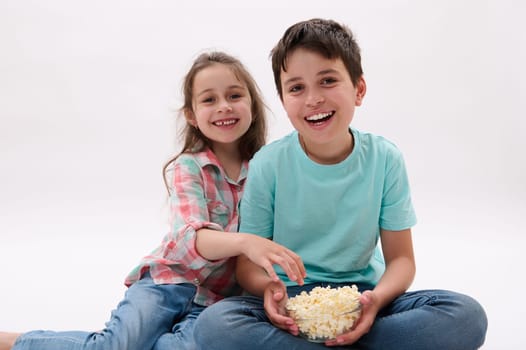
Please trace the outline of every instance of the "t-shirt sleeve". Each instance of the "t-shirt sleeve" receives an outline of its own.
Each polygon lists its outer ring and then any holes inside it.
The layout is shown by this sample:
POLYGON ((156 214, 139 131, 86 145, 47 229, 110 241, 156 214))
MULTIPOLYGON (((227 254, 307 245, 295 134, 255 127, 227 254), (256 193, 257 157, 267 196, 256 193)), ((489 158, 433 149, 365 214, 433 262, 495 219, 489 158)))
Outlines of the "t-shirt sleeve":
POLYGON ((397 231, 410 228, 416 224, 416 217, 412 203, 409 182, 407 173, 403 157, 400 151, 394 145, 388 149, 385 165, 386 165, 383 191, 382 196, 382 203, 380 211, 380 215, 379 224, 382 229, 397 231))
POLYGON ((240 232, 256 234, 266 238, 273 238, 274 200, 274 173, 271 167, 265 167, 263 160, 257 155, 251 160, 248 173, 243 196, 240 205, 240 225, 239 230, 240 232))

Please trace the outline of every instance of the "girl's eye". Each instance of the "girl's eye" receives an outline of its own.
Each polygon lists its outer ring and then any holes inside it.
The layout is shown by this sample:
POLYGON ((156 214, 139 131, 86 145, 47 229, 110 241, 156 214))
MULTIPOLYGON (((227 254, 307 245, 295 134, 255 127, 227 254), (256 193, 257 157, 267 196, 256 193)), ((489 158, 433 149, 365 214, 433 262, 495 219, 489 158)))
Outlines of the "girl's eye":
POLYGON ((206 97, 208 98, 204 98, 202 101, 202 103, 211 103, 215 101, 216 100, 212 97, 206 97))
POLYGON ((230 99, 235 100, 240 98, 243 96, 240 94, 232 94, 230 97, 230 99))

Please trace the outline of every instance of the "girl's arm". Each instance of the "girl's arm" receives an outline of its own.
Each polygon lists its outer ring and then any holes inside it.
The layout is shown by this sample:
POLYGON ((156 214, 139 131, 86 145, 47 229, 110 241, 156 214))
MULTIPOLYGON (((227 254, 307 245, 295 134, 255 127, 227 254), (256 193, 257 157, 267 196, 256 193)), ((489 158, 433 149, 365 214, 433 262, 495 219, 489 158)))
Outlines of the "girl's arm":
POLYGON ((303 279, 306 273, 301 258, 289 249, 268 239, 253 234, 225 232, 203 228, 197 231, 196 248, 200 255, 209 260, 217 260, 235 256, 243 255, 250 263, 255 263, 253 269, 263 273, 262 267, 268 280, 278 281, 279 279, 272 265, 277 263, 284 270, 289 278, 299 284, 303 284, 303 279))
POLYGON ((181 155, 169 170, 170 174, 170 201, 172 234, 165 238, 163 250, 165 255, 180 256, 188 255, 195 258, 195 254, 201 256, 201 264, 211 261, 224 259, 244 254, 252 261, 263 268, 273 279, 278 279, 272 265, 279 264, 291 279, 302 285, 305 274, 305 269, 299 256, 288 249, 270 240, 254 235, 223 231, 225 226, 211 220, 208 210, 204 178, 201 167, 191 156, 181 155))
POLYGON ((386 268, 384 273, 374 290, 363 292, 360 301, 363 304, 362 315, 353 331, 340 336, 334 341, 327 342, 326 345, 336 345, 351 344, 358 340, 361 336, 367 333, 372 325, 379 310, 388 304, 394 299, 405 292, 411 284, 414 278, 416 270, 411 233, 411 229, 399 231, 392 231, 381 229, 381 244, 384 257, 386 264, 386 268))

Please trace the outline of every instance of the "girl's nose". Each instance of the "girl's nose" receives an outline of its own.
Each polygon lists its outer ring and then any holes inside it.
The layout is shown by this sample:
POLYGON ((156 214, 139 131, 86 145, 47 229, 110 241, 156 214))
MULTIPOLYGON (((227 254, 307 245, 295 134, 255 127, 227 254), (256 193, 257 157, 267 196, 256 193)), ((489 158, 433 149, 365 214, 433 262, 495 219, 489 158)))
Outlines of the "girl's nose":
POLYGON ((231 106, 228 102, 229 101, 223 100, 225 101, 221 101, 221 102, 218 106, 218 112, 228 112, 232 111, 232 107, 231 106))

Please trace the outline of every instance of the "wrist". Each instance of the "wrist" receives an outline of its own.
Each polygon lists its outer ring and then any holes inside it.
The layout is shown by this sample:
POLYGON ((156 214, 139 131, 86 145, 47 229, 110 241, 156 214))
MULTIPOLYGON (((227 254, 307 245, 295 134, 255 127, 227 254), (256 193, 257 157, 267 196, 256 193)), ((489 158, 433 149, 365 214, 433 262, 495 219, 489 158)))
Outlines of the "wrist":
POLYGON ((249 256, 249 250, 252 244, 256 242, 252 242, 253 236, 253 235, 246 233, 239 232, 237 233, 232 233, 236 236, 233 240, 234 243, 238 252, 238 256, 242 254, 246 256, 249 256))

